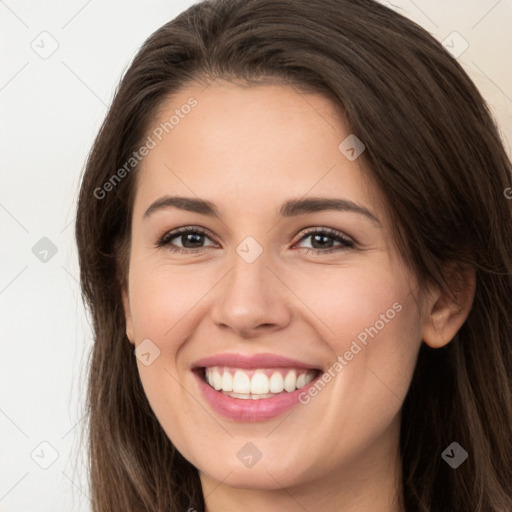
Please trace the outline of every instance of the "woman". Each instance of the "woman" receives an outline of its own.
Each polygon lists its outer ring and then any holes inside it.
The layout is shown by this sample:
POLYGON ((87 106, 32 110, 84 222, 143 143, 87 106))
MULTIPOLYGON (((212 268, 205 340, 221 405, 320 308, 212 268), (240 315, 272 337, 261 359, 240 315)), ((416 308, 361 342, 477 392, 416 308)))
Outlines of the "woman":
POLYGON ((371 0, 222 0, 197 3, 150 36, 125 74, 89 157, 80 190, 76 227, 83 295, 92 315, 95 335, 88 389, 90 472, 93 510, 209 511, 252 510, 406 511, 512 511, 512 301, 512 224, 510 163, 485 102, 458 63, 428 33, 409 20, 371 0))

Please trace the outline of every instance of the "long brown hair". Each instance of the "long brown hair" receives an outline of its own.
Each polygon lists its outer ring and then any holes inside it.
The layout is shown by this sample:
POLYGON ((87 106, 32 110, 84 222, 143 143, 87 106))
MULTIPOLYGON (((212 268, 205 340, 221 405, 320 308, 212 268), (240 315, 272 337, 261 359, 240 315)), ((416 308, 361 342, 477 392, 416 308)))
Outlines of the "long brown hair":
POLYGON ((466 73, 433 37, 415 23, 372 0, 214 0, 197 3, 153 33, 139 51, 122 80, 86 163, 77 207, 76 228, 82 296, 91 313, 95 338, 89 367, 87 403, 91 492, 94 512, 205 510, 198 472, 172 445, 151 409, 139 379, 133 348, 126 336, 121 290, 127 283, 132 206, 138 165, 109 187, 103 187, 141 146, 160 106, 174 93, 196 80, 206 84, 217 78, 250 85, 278 80, 301 91, 323 93, 339 106, 351 131, 367 146, 361 157, 390 208, 397 247, 422 284, 432 280, 450 292, 456 285, 454 268, 470 267, 476 271, 476 293, 469 316, 455 337, 444 348, 432 349, 422 343, 413 379, 403 406, 400 441, 405 507, 408 512, 487 511, 512 511, 512 203, 503 192, 511 186, 510 163, 487 105, 466 73), (441 457, 442 452, 455 440, 468 452, 468 460, 454 470, 441 457))

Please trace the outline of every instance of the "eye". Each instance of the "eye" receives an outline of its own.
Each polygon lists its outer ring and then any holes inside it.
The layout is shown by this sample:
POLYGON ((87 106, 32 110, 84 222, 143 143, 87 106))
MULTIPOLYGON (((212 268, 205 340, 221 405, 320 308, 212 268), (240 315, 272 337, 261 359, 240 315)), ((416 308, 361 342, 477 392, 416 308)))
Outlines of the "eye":
POLYGON ((355 247, 355 242, 341 232, 328 228, 323 228, 319 229, 313 229, 308 231, 300 238, 299 242, 311 237, 313 248, 306 248, 308 255, 311 251, 314 254, 322 254, 331 253, 335 251, 346 250, 355 247), (333 246, 332 241, 340 242, 338 246, 333 246))
MULTIPOLYGON (((202 228, 188 226, 179 228, 165 234, 159 239, 155 245, 158 248, 166 247, 172 252, 179 252, 183 254, 203 252, 206 247, 202 246, 206 238, 212 240, 207 231, 202 228), (182 245, 178 247, 171 242, 175 239, 180 240, 182 245)), ((328 228, 310 229, 299 239, 299 243, 308 238, 312 239, 313 248, 306 248, 308 255, 311 251, 314 254, 326 254, 336 251, 349 249, 355 246, 354 241, 342 233, 338 231, 328 228), (337 246, 333 246, 333 240, 340 244, 337 246)))
POLYGON ((167 246, 171 252, 179 252, 185 254, 193 252, 201 252, 205 249, 199 245, 203 243, 205 237, 208 238, 207 231, 201 228, 182 227, 167 233, 155 244, 159 248, 167 246), (176 238, 182 242, 183 246, 175 246, 170 242, 176 238))

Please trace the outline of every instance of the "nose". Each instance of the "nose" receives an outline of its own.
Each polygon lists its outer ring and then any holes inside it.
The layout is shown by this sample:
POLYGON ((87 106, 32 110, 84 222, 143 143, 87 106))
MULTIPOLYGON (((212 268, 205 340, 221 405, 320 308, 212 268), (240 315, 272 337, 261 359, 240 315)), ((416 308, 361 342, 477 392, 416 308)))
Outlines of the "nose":
POLYGON ((211 312, 213 320, 218 327, 226 331, 230 330, 240 337, 251 338, 267 334, 286 327, 292 318, 290 299, 293 295, 282 280, 277 276, 277 272, 269 266, 268 261, 264 251, 255 261, 248 263, 236 253, 233 259, 233 267, 219 284, 211 312))

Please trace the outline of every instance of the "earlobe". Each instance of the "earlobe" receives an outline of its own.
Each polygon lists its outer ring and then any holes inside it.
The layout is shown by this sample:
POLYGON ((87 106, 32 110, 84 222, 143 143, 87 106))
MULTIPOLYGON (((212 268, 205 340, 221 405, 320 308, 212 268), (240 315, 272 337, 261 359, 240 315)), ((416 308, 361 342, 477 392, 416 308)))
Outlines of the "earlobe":
POLYGON ((135 344, 135 341, 133 329, 132 319, 129 300, 127 292, 123 288, 122 293, 122 299, 124 312, 125 316, 126 330, 126 334, 131 344, 135 344))
POLYGON ((476 285, 476 277, 474 268, 464 270, 463 276, 461 271, 452 275, 461 278, 456 282, 450 295, 438 287, 429 297, 426 305, 422 338, 425 343, 432 348, 440 348, 448 344, 458 332, 466 320, 470 312, 473 302, 476 285))

